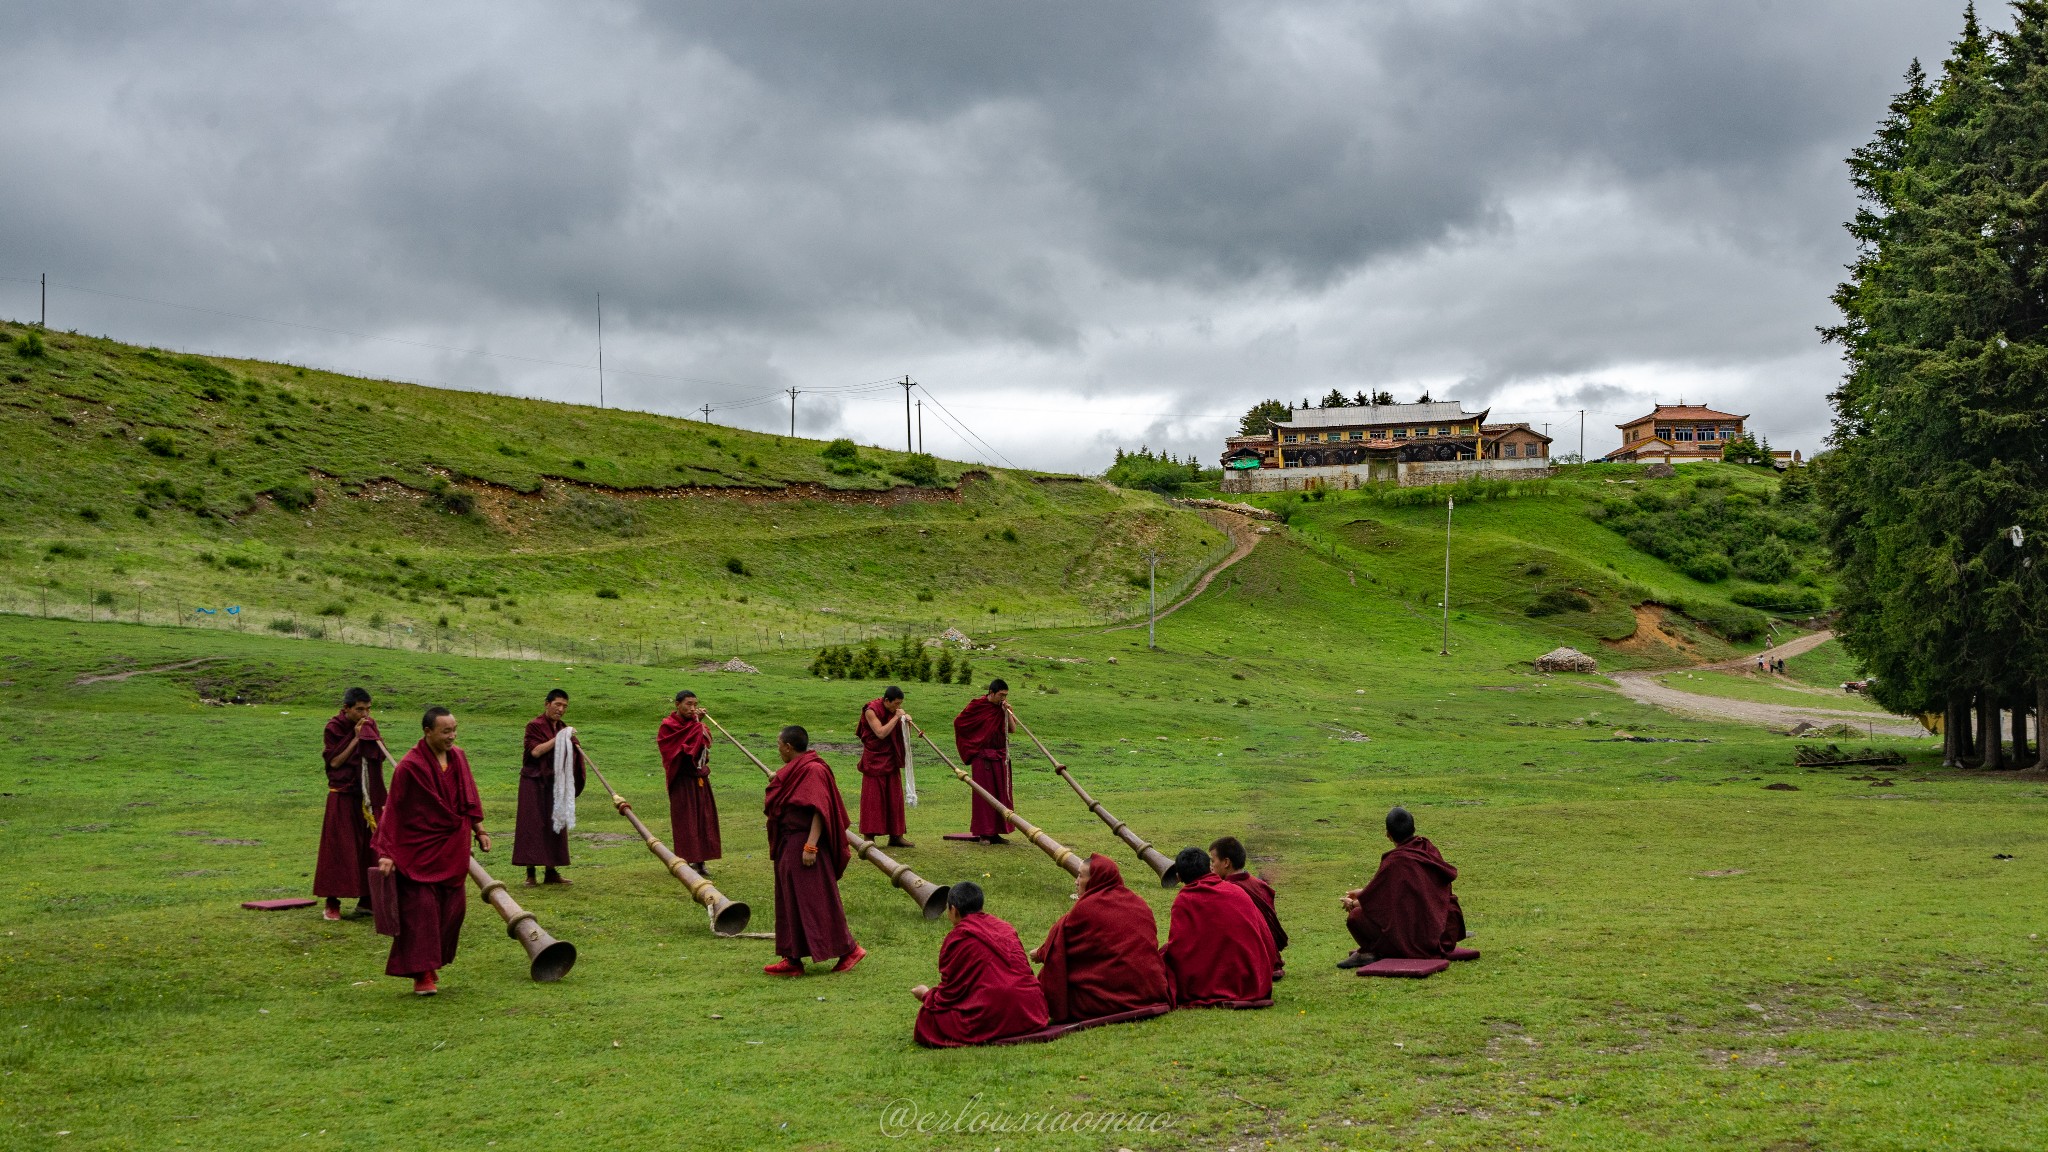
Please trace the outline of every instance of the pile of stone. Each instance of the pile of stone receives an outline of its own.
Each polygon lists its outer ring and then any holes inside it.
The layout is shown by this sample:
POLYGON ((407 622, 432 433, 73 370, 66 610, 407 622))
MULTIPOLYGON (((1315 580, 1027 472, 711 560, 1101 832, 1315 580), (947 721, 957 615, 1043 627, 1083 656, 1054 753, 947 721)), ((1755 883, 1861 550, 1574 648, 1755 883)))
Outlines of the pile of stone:
POLYGON ((1559 647, 1537 659, 1534 666, 1538 672, 1573 672, 1592 673, 1597 671, 1597 663, 1593 658, 1571 647, 1559 647))
POLYGON ((736 657, 724 662, 708 662, 698 665, 695 670, 699 672, 724 672, 754 674, 759 674, 759 669, 736 657))

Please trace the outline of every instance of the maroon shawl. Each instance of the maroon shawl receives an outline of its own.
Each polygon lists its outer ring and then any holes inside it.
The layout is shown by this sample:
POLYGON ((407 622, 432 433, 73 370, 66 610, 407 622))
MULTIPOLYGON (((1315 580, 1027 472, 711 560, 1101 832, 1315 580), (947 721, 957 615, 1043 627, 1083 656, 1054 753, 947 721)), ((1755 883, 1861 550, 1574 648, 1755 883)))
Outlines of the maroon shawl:
POLYGON ((956 748, 964 766, 969 766, 984 753, 1007 754, 1007 715, 1003 706, 983 695, 970 700, 954 721, 956 748))
POLYGON ((889 719, 884 701, 878 698, 867 702, 857 726, 857 733, 863 749, 856 768, 863 776, 886 776, 902 769, 908 728, 899 722, 897 728, 886 737, 875 735, 867 719, 871 714, 877 722, 887 723, 889 719))
POLYGON ((424 738, 401 758, 393 773, 390 789, 372 845, 378 856, 393 860, 399 871, 414 882, 432 884, 458 880, 467 874, 471 833, 484 819, 479 797, 465 754, 455 746, 447 751, 448 768, 440 769, 424 738))
POLYGON ((657 734, 657 744, 666 772, 668 790, 674 791, 681 776, 688 771, 700 780, 709 776, 708 758, 703 755, 712 743, 702 719, 681 720, 672 713, 660 723, 657 734))
POLYGON ((1043 1029, 1048 1023, 1046 1002, 1013 926, 993 916, 979 911, 962 917, 943 940, 939 957, 939 981, 927 994, 917 1014, 914 1037, 919 1044, 931 1047, 955 1047, 981 1044, 1043 1029))
POLYGON ((330 788, 360 794, 363 780, 368 783, 368 798, 373 813, 382 806, 385 794, 381 766, 385 758, 380 743, 381 735, 373 718, 367 718, 360 732, 361 738, 350 760, 336 767, 332 761, 357 733, 352 723, 341 713, 327 721, 323 735, 323 761, 330 788))
POLYGON ((768 781, 764 804, 768 840, 771 853, 778 847, 778 828, 785 815, 797 809, 815 810, 823 815, 823 841, 819 846, 821 861, 833 862, 834 874, 842 874, 850 859, 850 844, 846 835, 850 820, 831 769, 815 752, 807 751, 798 755, 775 772, 768 781))
POLYGON ((1288 945, 1288 937, 1277 915, 1275 890, 1265 881, 1245 870, 1227 875, 1224 879, 1244 889, 1258 907, 1267 924, 1277 950, 1285 950, 1288 945))
MULTIPOLYGON (((533 749, 553 738, 564 728, 569 726, 566 722, 543 714, 530 721, 526 727, 524 735, 521 775, 540 780, 554 775, 554 754, 552 749, 546 754, 536 755, 533 749)), ((581 796, 586 783, 586 763, 580 745, 572 736, 572 743, 575 747, 574 772, 574 790, 576 795, 581 796)))
POLYGON ((1279 957, 1268 928, 1254 900, 1240 887, 1208 873, 1176 894, 1170 917, 1168 941, 1161 954, 1171 981, 1175 1006, 1198 1006, 1225 1002, 1268 999, 1271 995, 1272 974, 1279 957))
POLYGON ((1359 906, 1349 915, 1376 930, 1375 955, 1382 958, 1431 958, 1445 956, 1466 935, 1461 909, 1451 887, 1458 873, 1426 837, 1415 836, 1383 854, 1377 871, 1360 895, 1359 906))
POLYGON ((1156 920, 1147 902, 1125 885, 1115 862, 1098 853, 1089 858, 1090 879, 1075 905, 1052 926, 1043 944, 1031 956, 1042 964, 1038 977, 1052 1021, 1061 1022, 1100 1017, 1171 1001, 1166 971, 1159 954, 1156 920))

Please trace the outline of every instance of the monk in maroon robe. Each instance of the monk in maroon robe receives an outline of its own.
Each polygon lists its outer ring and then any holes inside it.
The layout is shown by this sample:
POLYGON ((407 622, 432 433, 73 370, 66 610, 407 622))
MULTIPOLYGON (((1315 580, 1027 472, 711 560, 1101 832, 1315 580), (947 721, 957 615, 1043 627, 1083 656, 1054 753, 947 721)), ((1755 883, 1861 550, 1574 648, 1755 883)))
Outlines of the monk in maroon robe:
MULTIPOLYGON (((555 746, 559 734, 568 727, 563 719, 568 703, 568 694, 558 687, 547 694, 543 712, 526 726, 516 814, 512 863, 527 868, 527 884, 536 884, 535 867, 543 867, 547 884, 570 884, 556 869, 570 864, 567 829, 554 830, 555 746)), ((580 746, 574 753, 574 794, 580 796, 586 783, 586 764, 580 746)), ((570 738, 574 746, 573 729, 570 738)))
POLYGON ((1466 933, 1461 907, 1451 887, 1458 874, 1427 838, 1416 835, 1412 813, 1395 806, 1386 817, 1386 835, 1396 847, 1383 854, 1376 873, 1364 888, 1346 893, 1340 902, 1347 915, 1347 926, 1359 947, 1337 965, 1341 968, 1355 968, 1386 958, 1447 958, 1466 933))
MULTIPOLYGON (((1011 769, 1008 753, 1008 735, 1016 729, 1006 705, 1008 689, 1006 682, 995 678, 984 696, 973 698, 959 714, 954 723, 957 750, 972 779, 1008 807, 1014 808, 1011 769)), ((1001 834, 1012 830, 1002 811, 984 800, 978 792, 971 795, 970 835, 990 844, 1002 843, 1001 834)))
POLYGON ((397 764, 373 842, 379 872, 395 877, 400 930, 392 942, 386 974, 413 978, 415 995, 434 995, 437 991, 437 972, 455 959, 466 903, 465 887, 472 838, 480 851, 489 852, 492 840, 482 826, 483 812, 466 755, 455 744, 458 723, 446 708, 429 708, 422 719, 423 737, 397 764))
POLYGON ((365 875, 374 862, 370 847, 371 821, 385 800, 382 765, 385 758, 376 721, 370 716, 371 696, 364 688, 352 687, 345 692, 340 713, 325 725, 322 757, 329 786, 313 882, 313 895, 325 898, 324 919, 339 920, 341 898, 356 897, 358 913, 370 910, 371 900, 365 875))
POLYGON ((705 863, 722 857, 717 803, 708 779, 710 738, 702 718, 704 713, 695 694, 686 690, 677 694, 673 712, 661 722, 657 734, 657 746, 665 769, 671 818, 672 850, 701 874, 708 874, 705 863))
POLYGON ((776 961, 763 969, 768 975, 804 975, 804 959, 837 959, 833 972, 851 971, 867 954, 851 937, 837 885, 852 855, 846 833, 851 822, 830 767, 815 753, 809 751, 807 730, 793 724, 780 732, 777 745, 783 764, 768 780, 764 807, 774 878, 776 961))
POLYGON ((967 880, 950 886, 947 914, 953 926, 940 946, 938 985, 918 985, 910 990, 921 1003, 915 1023, 914 1040, 925 1047, 959 1047, 985 1044, 1044 1029, 1049 1021, 1046 998, 1033 974, 1018 935, 1010 924, 982 911, 984 899, 980 886, 967 880))
POLYGON ((1270 931, 1252 898, 1240 886, 1224 881, 1211 871, 1208 853, 1190 847, 1178 854, 1174 865, 1183 885, 1173 901, 1167 941, 1161 953, 1169 975, 1175 1007, 1202 1006, 1269 1000, 1272 988, 1272 973, 1279 959, 1270 931))
POLYGON ((857 766, 862 778, 859 831, 865 837, 888 836, 890 847, 913 847, 904 837, 907 829, 904 769, 909 757, 907 721, 911 718, 903 710, 904 694, 901 688, 893 685, 887 688, 882 697, 866 703, 856 730, 863 748, 857 766))
MULTIPOLYGON (((1288 945, 1288 937, 1277 915, 1275 890, 1265 880, 1245 870, 1247 856, 1243 845, 1236 837, 1224 836, 1210 845, 1211 871, 1225 881, 1239 885, 1251 896, 1266 922, 1275 944, 1276 954, 1285 950, 1288 945)), ((1273 977, 1276 982, 1284 976, 1284 956, 1276 959, 1273 977)))
POLYGON ((1042 965, 1038 977, 1051 1021, 1060 1023, 1106 1016, 1172 1002, 1165 966, 1159 952, 1156 920, 1149 904, 1124 884, 1115 861, 1098 853, 1089 858, 1075 880, 1078 898, 1069 911, 1053 924, 1045 940, 1030 957, 1042 965))

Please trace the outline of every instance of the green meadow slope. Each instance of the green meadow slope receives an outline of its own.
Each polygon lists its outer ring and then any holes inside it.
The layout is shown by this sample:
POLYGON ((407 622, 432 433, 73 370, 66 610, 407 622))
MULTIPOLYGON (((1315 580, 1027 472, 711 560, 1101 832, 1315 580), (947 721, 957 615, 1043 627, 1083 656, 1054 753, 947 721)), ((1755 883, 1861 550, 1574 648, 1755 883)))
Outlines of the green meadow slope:
POLYGON ((40 354, 25 354, 24 329, 0 325, 0 453, 0 608, 23 612, 253 629, 476 654, 553 652, 663 662, 960 624, 975 635, 1014 627, 1127 618, 1141 609, 1147 554, 1159 555, 1162 591, 1181 589, 1229 550, 1228 537, 1195 514, 1085 479, 989 469, 871 448, 830 456, 819 443, 648 415, 351 378, 276 364, 175 355, 72 334, 42 337, 40 354))

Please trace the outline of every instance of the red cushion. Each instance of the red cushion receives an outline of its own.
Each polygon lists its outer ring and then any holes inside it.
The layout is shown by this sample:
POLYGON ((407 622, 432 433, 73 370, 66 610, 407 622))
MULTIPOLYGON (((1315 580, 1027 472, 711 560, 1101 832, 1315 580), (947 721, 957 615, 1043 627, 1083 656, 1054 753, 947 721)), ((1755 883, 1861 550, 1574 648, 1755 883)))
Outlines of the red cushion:
POLYGON ((1480 950, 1459 946, 1453 948, 1446 958, 1454 962, 1471 961, 1479 959, 1481 954, 1480 950))
POLYGON ((292 898, 286 899, 260 900, 243 902, 240 906, 245 909, 269 911, 296 909, 315 905, 318 901, 312 898, 292 898))
POLYGON ((1379 960, 1356 970, 1359 976, 1417 978, 1424 978, 1446 970, 1450 962, 1445 959, 1403 959, 1391 958, 1379 960))
POLYGON ((990 1042, 988 1046, 1002 1046, 1018 1044, 1048 1042, 1072 1033, 1098 1026, 1146 1019, 1166 1014, 1172 1007, 1167 1004, 1158 1004, 1120 1013, 1051 1025, 1044 1029, 990 1042))

